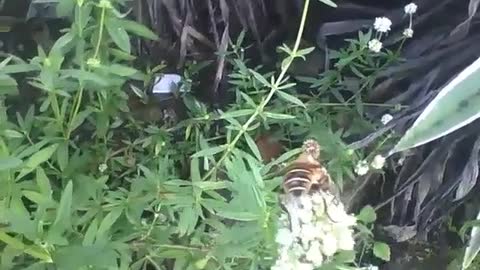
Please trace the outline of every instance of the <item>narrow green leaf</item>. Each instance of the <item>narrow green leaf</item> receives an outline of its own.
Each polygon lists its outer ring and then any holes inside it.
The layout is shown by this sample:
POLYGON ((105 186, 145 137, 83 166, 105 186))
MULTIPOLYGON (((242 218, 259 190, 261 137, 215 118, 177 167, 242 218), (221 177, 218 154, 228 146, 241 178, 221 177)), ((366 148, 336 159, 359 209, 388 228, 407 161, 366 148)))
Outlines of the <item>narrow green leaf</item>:
POLYGON ((9 138, 24 138, 24 135, 21 133, 15 130, 7 129, 8 130, 4 130, 4 135, 9 138))
POLYGON ((194 183, 194 186, 196 186, 202 190, 205 191, 209 190, 213 190, 224 189, 228 187, 228 183, 225 181, 204 181, 202 182, 198 182, 194 183))
POLYGON ((9 169, 13 169, 18 167, 22 164, 22 160, 19 159, 15 157, 1 157, 0 160, 0 171, 8 170, 9 169))
POLYGON ((281 98, 287 101, 300 106, 304 108, 306 108, 306 106, 301 100, 294 96, 282 91, 278 90, 276 92, 280 97, 281 98))
POLYGON ((55 220, 53 226, 55 227, 52 229, 62 231, 68 227, 71 223, 72 200, 73 190, 73 184, 70 180, 62 193, 61 197, 57 211, 55 220))
POLYGON ((85 234, 82 244, 84 246, 89 246, 94 244, 96 233, 97 235, 98 227, 98 220, 96 219, 94 219, 90 224, 85 234))
MULTIPOLYGON (((468 268, 478 254, 480 250, 480 230, 479 226, 474 226, 471 231, 471 236, 467 246, 465 252, 462 264, 462 268, 463 270, 468 268)), ((480 220, 480 211, 477 215, 477 221, 480 220)))
POLYGON ((132 52, 131 51, 131 46, 130 39, 127 32, 125 30, 118 22, 118 20, 112 18, 107 20, 106 21, 105 23, 107 31, 114 42, 120 49, 128 53, 132 52))
POLYGON ((297 55, 302 56, 308 55, 310 53, 315 50, 315 47, 308 47, 310 48, 301 49, 297 51, 297 55))
POLYGON ((390 151, 389 155, 428 143, 459 129, 472 122, 480 117, 480 113, 478 109, 478 104, 480 104, 480 58, 479 58, 461 72, 442 88, 437 96, 428 105, 414 123, 407 131, 394 148, 390 151))
POLYGON ((199 159, 197 158, 192 158, 191 161, 190 167, 190 171, 192 182, 201 182, 200 168, 199 163, 199 159))
POLYGON ((374 242, 373 252, 376 257, 381 259, 385 261, 389 261, 390 259, 390 249, 388 245, 384 243, 380 242, 374 242))
POLYGON ((321 2, 329 6, 336 8, 338 6, 331 0, 318 0, 321 2))
POLYGON ((250 70, 250 71, 256 79, 260 82, 265 86, 270 87, 270 83, 267 80, 267 79, 257 72, 251 69, 250 70))
POLYGON ((23 73, 28 72, 35 71, 39 70, 39 67, 31 64, 12 64, 2 68, 2 73, 7 74, 23 73))
POLYGON ((293 119, 296 117, 292 115, 291 115, 275 113, 268 112, 264 112, 264 115, 269 118, 283 120, 289 119, 293 119))
POLYGON ((232 118, 251 115, 256 111, 253 109, 242 109, 240 110, 233 111, 229 112, 226 112, 221 114, 220 119, 232 118))
POLYGON ((223 145, 221 146, 217 146, 205 149, 202 150, 197 152, 193 155, 192 154, 192 158, 195 158, 207 156, 211 156, 221 152, 225 150, 227 146, 223 145))
POLYGON ((38 167, 36 171, 36 180, 37 186, 38 186, 41 193, 46 195, 50 197, 52 192, 51 185, 49 180, 43 169, 44 168, 38 167))
POLYGON ((108 72, 124 77, 128 77, 133 75, 139 72, 137 69, 130 67, 118 64, 112 64, 111 66, 105 67, 108 72))
POLYGON ((249 212, 245 212, 237 211, 239 212, 234 211, 222 210, 216 210, 215 213, 218 216, 234 220, 243 221, 254 221, 259 219, 259 215, 249 212))
POLYGON ((76 115, 73 121, 72 122, 72 126, 71 124, 70 130, 72 131, 76 130, 79 126, 83 124, 83 123, 92 112, 92 111, 88 109, 83 111, 82 111, 76 115))
POLYGON ((124 20, 118 20, 117 24, 121 27, 123 27, 126 31, 131 32, 139 36, 152 40, 157 40, 158 36, 152 31, 145 26, 134 21, 130 20, 122 19, 124 20))
POLYGON ((119 207, 117 207, 107 214, 100 224, 100 225, 96 234, 97 239, 101 238, 105 236, 107 232, 113 225, 117 220, 119 218, 123 211, 123 209, 119 207))
POLYGON ((62 74, 67 77, 72 77, 80 81, 87 81, 99 84, 101 86, 106 86, 110 83, 106 79, 92 72, 84 71, 85 70, 69 69, 64 69, 66 70, 62 70, 62 74))
POLYGON ((64 171, 68 164, 69 158, 69 147, 68 142, 63 142, 61 143, 60 143, 56 153, 57 162, 59 166, 61 171, 64 171))
POLYGON ((246 132, 245 131, 244 136, 249 147, 255 156, 258 160, 262 160, 262 157, 257 145, 251 136, 246 132))
POLYGON ((53 144, 35 153, 25 162, 24 167, 20 172, 16 179, 18 180, 22 178, 24 176, 36 169, 39 165, 45 162, 50 159, 53 154, 57 149, 58 148, 58 144, 53 144))
POLYGON ((35 203, 38 205, 46 207, 54 207, 56 206, 56 202, 51 199, 44 194, 39 193, 34 191, 30 191, 24 190, 26 191, 22 191, 22 193, 26 198, 35 203))

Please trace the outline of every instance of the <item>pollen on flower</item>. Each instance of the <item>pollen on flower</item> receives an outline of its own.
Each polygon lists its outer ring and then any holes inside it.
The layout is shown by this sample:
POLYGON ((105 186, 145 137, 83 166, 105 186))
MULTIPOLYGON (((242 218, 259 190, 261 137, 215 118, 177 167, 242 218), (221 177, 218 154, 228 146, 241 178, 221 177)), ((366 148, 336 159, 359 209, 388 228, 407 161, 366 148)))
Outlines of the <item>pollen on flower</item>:
POLYGON ((379 32, 384 33, 386 33, 391 30, 391 27, 392 23, 390 19, 386 17, 377 17, 374 22, 374 29, 379 32))
POLYGON ((403 35, 404 37, 408 38, 412 38, 413 36, 414 31, 413 30, 412 28, 406 28, 405 30, 404 28, 403 35))
POLYGON ((413 3, 410 3, 404 7, 404 12, 407 14, 412 14, 416 13, 417 9, 417 5, 416 4, 412 2, 413 3))
POLYGON ((376 53, 380 52, 383 46, 382 42, 380 40, 376 39, 373 39, 368 42, 368 47, 371 51, 376 53))

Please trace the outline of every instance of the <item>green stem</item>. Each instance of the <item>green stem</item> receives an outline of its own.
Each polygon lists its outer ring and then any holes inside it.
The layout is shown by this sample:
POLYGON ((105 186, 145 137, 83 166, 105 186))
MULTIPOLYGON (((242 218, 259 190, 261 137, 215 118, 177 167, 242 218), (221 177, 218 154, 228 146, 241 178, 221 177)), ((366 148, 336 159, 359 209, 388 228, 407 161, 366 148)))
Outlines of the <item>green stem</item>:
POLYGON ((242 128, 233 140, 228 144, 227 148, 221 157, 215 165, 203 178, 204 181, 209 178, 213 173, 217 171, 223 162, 233 150, 236 144, 248 129, 255 120, 260 113, 263 112, 264 107, 267 105, 282 83, 287 72, 294 59, 294 58, 298 51, 303 33, 305 25, 310 0, 305 0, 304 7, 299 28, 293 50, 292 49, 292 54, 287 57, 287 64, 282 67, 280 74, 272 86, 267 96, 259 105, 254 112, 242 127, 242 128))
MULTIPOLYGON (((69 123, 68 130, 65 136, 67 140, 70 138, 72 130, 72 126, 73 122, 78 114, 83 97, 84 88, 82 84, 82 82, 79 90, 75 98, 74 105, 72 108, 71 117, 69 123)), ((102 7, 101 15, 100 20, 98 39, 96 44, 93 58, 96 59, 98 56, 101 43, 104 29, 105 18, 106 12, 106 8, 102 7)), ((81 37, 83 33, 81 29, 79 32, 79 36, 81 37)), ((80 7, 79 12, 80 16, 79 17, 79 21, 81 18, 81 9, 80 7)), ((99 97, 99 101, 101 105, 101 103, 100 96, 99 97)), ((84 68, 83 63, 82 65, 82 71, 84 68)), ((101 107, 103 107, 102 104, 101 107)))
POLYGON ((101 44, 104 28, 104 23, 105 19, 106 9, 105 7, 102 7, 102 9, 100 21, 100 25, 98 38, 97 43, 95 48, 95 52, 93 58, 96 59, 99 53, 99 49, 101 44))

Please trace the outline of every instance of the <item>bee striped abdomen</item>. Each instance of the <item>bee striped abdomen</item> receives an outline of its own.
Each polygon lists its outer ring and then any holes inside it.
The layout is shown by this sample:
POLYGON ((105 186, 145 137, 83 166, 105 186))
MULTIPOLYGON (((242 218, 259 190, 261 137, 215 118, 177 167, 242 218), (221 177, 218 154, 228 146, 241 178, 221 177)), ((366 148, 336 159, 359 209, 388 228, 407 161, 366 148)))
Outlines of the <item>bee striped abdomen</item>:
POLYGON ((305 192, 309 190, 312 183, 311 178, 311 171, 307 169, 301 168, 292 168, 286 173, 284 181, 284 189, 286 193, 291 193, 294 195, 298 196, 305 192))

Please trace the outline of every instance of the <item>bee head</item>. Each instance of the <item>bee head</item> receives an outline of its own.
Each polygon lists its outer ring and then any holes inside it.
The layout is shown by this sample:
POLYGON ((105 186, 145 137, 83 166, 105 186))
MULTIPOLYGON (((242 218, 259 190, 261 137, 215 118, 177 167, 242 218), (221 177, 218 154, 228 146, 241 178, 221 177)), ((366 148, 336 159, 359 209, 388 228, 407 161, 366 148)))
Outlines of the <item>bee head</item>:
POLYGON ((314 159, 318 159, 320 155, 320 146, 318 142, 312 139, 307 139, 309 140, 305 140, 303 144, 303 152, 313 157, 314 159))

